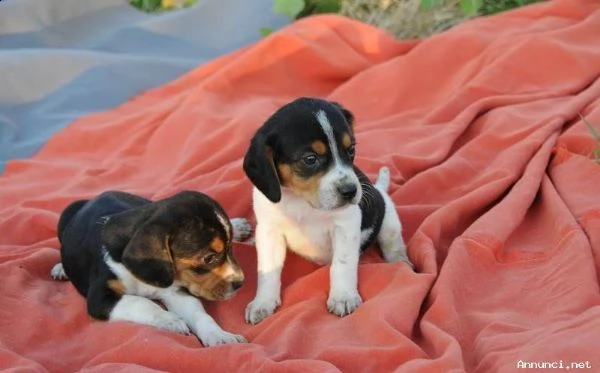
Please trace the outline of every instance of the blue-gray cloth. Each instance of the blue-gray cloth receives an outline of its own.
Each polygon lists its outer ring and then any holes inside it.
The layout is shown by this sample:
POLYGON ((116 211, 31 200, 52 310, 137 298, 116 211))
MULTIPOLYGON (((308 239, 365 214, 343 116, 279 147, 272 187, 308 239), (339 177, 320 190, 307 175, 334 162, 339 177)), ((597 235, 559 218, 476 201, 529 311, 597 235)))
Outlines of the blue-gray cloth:
POLYGON ((0 4, 0 175, 4 169, 8 160, 26 158, 34 154, 54 134, 82 115, 111 108, 144 91, 172 80, 193 68, 210 60, 256 41, 260 38, 260 27, 280 28, 288 22, 286 18, 272 13, 272 0, 198 0, 198 4, 191 8, 157 14, 146 14, 134 8, 124 0, 2 0, 0 4))

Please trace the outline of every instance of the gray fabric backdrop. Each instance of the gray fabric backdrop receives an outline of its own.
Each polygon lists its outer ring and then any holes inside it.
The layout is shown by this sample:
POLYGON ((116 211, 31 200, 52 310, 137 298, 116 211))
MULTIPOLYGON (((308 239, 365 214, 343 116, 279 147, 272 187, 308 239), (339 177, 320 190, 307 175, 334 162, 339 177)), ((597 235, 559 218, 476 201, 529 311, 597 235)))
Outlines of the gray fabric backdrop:
POLYGON ((7 160, 31 156, 55 133, 82 115, 112 107, 143 91, 174 79, 200 64, 258 40, 260 27, 279 28, 288 22, 285 18, 272 13, 272 0, 200 0, 193 8, 154 15, 148 15, 132 7, 124 0, 1 0, 0 5, 0 174, 5 167, 7 160))

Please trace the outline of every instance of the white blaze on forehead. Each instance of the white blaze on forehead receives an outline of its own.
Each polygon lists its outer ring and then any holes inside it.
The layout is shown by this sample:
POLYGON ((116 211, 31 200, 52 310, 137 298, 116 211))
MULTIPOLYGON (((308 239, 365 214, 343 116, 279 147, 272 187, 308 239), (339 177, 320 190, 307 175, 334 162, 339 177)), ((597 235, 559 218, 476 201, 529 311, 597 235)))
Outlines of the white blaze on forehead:
POLYGON ((339 155, 337 145, 334 134, 333 129, 328 119, 326 113, 322 110, 320 110, 314 114, 327 138, 334 162, 337 165, 341 164, 339 155))
POLYGON ((231 234, 232 234, 230 226, 228 223, 228 219, 217 212, 216 215, 216 216, 219 221, 223 226, 226 232, 227 238, 230 239, 231 239, 231 234))

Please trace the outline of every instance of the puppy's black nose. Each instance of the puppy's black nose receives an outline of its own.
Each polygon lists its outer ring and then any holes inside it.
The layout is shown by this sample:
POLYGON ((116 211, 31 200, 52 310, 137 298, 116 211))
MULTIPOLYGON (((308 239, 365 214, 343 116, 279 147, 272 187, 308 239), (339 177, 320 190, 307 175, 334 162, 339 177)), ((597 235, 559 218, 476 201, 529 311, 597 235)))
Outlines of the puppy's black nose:
POLYGON ((355 184, 343 184, 337 187, 337 189, 340 194, 344 200, 348 201, 352 200, 355 196, 357 192, 357 188, 355 184))
POLYGON ((234 291, 236 291, 240 288, 241 288, 244 282, 242 281, 235 281, 231 283, 231 285, 234 291))

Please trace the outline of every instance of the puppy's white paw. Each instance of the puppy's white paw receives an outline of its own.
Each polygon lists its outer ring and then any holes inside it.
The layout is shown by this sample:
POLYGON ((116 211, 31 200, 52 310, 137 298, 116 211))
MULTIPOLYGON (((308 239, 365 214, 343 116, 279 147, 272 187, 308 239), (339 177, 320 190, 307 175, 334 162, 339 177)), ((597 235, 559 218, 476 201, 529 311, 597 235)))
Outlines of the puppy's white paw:
POLYGON ((207 347, 225 344, 243 343, 247 343, 247 340, 243 336, 227 332, 222 330, 220 331, 214 331, 206 333, 203 333, 203 335, 199 335, 198 337, 204 346, 207 347))
POLYGON ((328 311, 332 313, 341 317, 345 316, 353 312, 362 304, 362 300, 358 292, 349 292, 341 294, 330 294, 327 301, 327 305, 328 311))
POLYGON ((398 250, 400 251, 395 251, 391 253, 386 253, 384 254, 384 258, 387 262, 391 263, 400 262, 400 261, 405 263, 414 270, 415 268, 414 264, 411 262, 407 255, 405 251, 406 250, 402 251, 398 250))
POLYGON ((53 266, 51 270, 51 277, 55 280, 65 281, 69 279, 64 270, 63 264, 60 262, 53 266))
POLYGON ((408 265, 413 271, 417 269, 416 268, 415 266, 410 260, 407 256, 401 257, 399 261, 401 261, 408 265))
POLYGON ((252 233, 252 227, 248 220, 244 218, 231 218, 230 221, 232 225, 233 229, 233 240, 238 241, 243 241, 249 237, 252 233))
POLYGON ((274 313, 275 310, 280 306, 281 302, 279 298, 268 299, 264 300, 256 298, 246 306, 245 315, 246 322, 254 325, 259 323, 267 317, 274 313))
POLYGON ((188 335, 190 334, 190 330, 187 324, 178 316, 171 312, 165 311, 156 316, 155 320, 153 321, 153 325, 161 329, 174 332, 181 334, 188 335))

